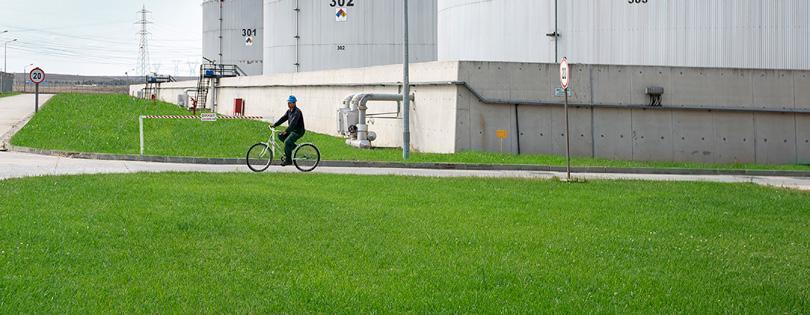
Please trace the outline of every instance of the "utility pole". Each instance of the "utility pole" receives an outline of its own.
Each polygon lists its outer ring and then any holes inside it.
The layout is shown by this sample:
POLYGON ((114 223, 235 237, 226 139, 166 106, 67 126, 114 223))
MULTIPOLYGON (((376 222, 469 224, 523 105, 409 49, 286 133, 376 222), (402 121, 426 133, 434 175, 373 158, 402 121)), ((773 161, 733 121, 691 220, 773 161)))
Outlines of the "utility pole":
POLYGON ((138 74, 142 76, 148 75, 150 60, 148 44, 148 37, 151 33, 147 29, 147 25, 153 23, 149 21, 147 15, 152 12, 145 9, 145 4, 142 9, 143 10, 137 11, 140 15, 140 20, 135 23, 141 26, 140 31, 137 33, 139 37, 139 50, 137 66, 138 74))
POLYGON ((8 43, 15 42, 19 39, 14 39, 12 40, 11 40, 4 42, 4 67, 3 72, 6 72, 7 74, 7 49, 8 43))
POLYGON ((407 161, 410 157, 410 89, 409 66, 409 23, 408 0, 403 0, 404 5, 403 30, 404 28, 403 41, 403 86, 402 90, 403 96, 403 159, 407 161))
POLYGON ((7 41, 4 42, 4 63, 3 74, 0 78, 0 90, 1 92, 4 87, 5 81, 4 79, 7 72, 7 49, 8 43, 15 42, 19 39, 15 39, 7 41))

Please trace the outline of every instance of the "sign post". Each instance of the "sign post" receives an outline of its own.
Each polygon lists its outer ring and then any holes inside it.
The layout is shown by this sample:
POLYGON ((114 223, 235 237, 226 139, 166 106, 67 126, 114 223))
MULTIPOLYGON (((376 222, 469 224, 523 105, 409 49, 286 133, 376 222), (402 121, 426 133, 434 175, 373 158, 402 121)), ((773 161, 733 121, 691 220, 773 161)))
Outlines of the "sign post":
POLYGON ((499 137, 500 143, 500 151, 503 152, 503 143, 504 139, 508 138, 508 131, 506 130, 502 130, 498 129, 500 130, 496 130, 496 135, 498 139, 499 137))
POLYGON ((39 112, 38 111, 39 105, 39 87, 40 83, 44 82, 46 74, 41 68, 37 67, 30 71, 29 75, 29 79, 35 84, 35 113, 39 112))
POLYGON ((570 67, 567 58, 563 57, 560 63, 560 78, 561 86, 564 91, 565 104, 564 105, 565 119, 566 151, 566 166, 567 180, 570 181, 571 179, 571 166, 570 143, 569 108, 568 110, 569 100, 568 92, 570 80, 570 67))

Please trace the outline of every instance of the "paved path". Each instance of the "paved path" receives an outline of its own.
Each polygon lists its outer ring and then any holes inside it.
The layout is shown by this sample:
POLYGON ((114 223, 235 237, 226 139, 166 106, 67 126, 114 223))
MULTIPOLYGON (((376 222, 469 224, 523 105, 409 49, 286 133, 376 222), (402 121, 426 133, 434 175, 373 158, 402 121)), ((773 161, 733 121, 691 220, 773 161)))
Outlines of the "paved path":
MULTIPOLYGON (((181 164, 123 161, 110 161, 75 159, 22 153, 12 152, 0 152, 0 180, 14 178, 53 175, 100 174, 150 172, 209 172, 213 173, 236 172, 249 172, 246 166, 181 164)), ((563 173, 551 172, 516 171, 482 171, 368 168, 344 168, 322 167, 317 169, 316 173, 367 175, 389 175, 435 177, 473 177, 547 179, 555 177, 561 178, 565 176, 563 173)), ((650 175, 628 174, 586 174, 576 174, 576 177, 591 180, 601 179, 608 180, 692 181, 720 182, 725 183, 753 183, 764 185, 797 189, 810 191, 810 178, 802 178, 710 175, 650 175)), ((272 166, 265 174, 298 172, 294 167, 286 167, 272 166)))
MULTIPOLYGON (((0 146, 10 138, 10 132, 14 131, 28 120, 34 111, 35 103, 35 94, 22 94, 19 95, 0 98, 0 146)), ((40 107, 54 95, 40 94, 40 107)))
MULTIPOLYGON (((77 159, 13 152, 0 152, 0 180, 25 177, 55 175, 100 174, 154 172, 209 172, 213 173, 234 172, 249 172, 246 166, 181 164, 123 161, 110 161, 77 159)), ((371 175, 390 175, 436 177, 473 177, 547 179, 556 177, 563 178, 565 174, 556 172, 520 171, 437 170, 421 169, 352 168, 320 167, 316 173, 371 175)), ((720 175, 650 175, 628 174, 587 174, 575 174, 581 179, 673 181, 701 181, 731 183, 754 183, 764 185, 805 190, 810 191, 810 178, 769 177, 720 175)), ((0 135, 5 135, 20 127, 33 113, 33 95, 19 95, 0 99, 0 135)), ((272 166, 266 174, 297 172, 296 168, 272 166)), ((46 102, 52 95, 40 95, 41 104, 46 102)))

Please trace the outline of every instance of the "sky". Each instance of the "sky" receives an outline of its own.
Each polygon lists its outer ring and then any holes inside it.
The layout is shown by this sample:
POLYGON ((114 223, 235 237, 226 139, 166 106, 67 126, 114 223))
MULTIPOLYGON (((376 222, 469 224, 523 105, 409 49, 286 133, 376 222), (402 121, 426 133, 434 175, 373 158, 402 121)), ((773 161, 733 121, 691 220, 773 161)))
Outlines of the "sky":
MULTIPOLYGON (((0 35, 0 45, 14 39, 18 41, 8 43, 7 67, 9 72, 20 72, 31 69, 30 63, 40 67, 48 73, 123 76, 127 71, 130 75, 137 74, 139 43, 138 32, 141 26, 134 23, 141 18, 137 12, 145 5, 147 10, 152 11, 148 18, 153 24, 148 25, 151 70, 162 74, 189 75, 201 62, 202 15, 201 0, 0 0, 0 32, 9 31, 0 35)), ((0 46, 0 55, 4 52, 0 46)))

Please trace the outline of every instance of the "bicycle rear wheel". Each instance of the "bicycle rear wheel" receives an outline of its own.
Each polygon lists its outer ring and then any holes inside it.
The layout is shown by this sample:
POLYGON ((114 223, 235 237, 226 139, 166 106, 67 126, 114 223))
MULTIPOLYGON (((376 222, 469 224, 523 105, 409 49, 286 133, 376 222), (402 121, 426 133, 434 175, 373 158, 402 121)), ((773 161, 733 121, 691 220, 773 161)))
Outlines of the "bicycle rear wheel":
POLYGON ((257 143, 251 147, 247 153, 246 158, 246 164, 252 171, 257 172, 262 172, 266 170, 271 164, 273 159, 273 152, 267 144, 263 143, 257 143))
POLYGON ((319 165, 320 159, 320 153, 318 148, 315 145, 308 143, 297 146, 293 154, 293 162, 297 169, 303 172, 308 172, 312 171, 319 165))

